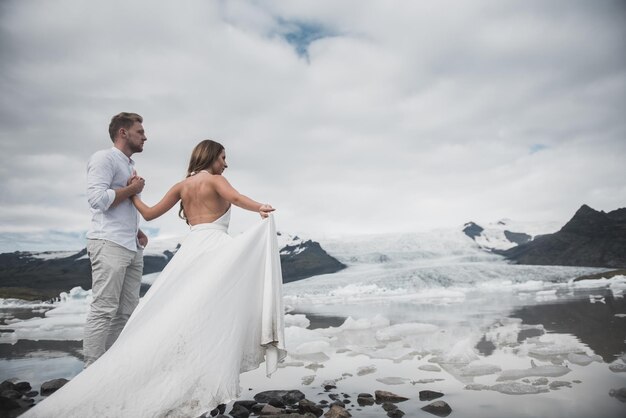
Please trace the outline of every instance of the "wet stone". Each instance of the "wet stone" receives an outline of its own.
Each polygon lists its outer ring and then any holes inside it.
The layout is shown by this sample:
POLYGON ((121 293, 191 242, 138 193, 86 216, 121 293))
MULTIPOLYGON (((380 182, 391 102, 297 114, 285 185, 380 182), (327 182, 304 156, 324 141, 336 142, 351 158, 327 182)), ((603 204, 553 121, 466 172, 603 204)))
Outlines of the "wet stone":
POLYGON ((399 409, 395 409, 387 412, 387 416, 391 418, 400 418, 404 416, 405 414, 404 412, 399 409))
POLYGON ((382 408, 387 412, 398 409, 398 407, 394 404, 390 402, 385 402, 382 404, 382 408))
POLYGON ((333 405, 330 409, 329 411, 324 414, 324 417, 329 418, 348 418, 352 416, 346 409, 342 407, 337 405, 333 405))
POLYGON ((379 390, 378 389, 375 393, 376 402, 380 403, 387 402, 402 402, 408 400, 408 398, 395 394, 391 392, 379 390))
POLYGON ((62 378, 60 379, 56 379, 49 381, 45 382, 41 385, 41 389, 40 391, 42 396, 47 396, 53 393, 59 389, 67 383, 69 381, 66 379, 62 378))
POLYGON ((317 405, 313 402, 306 399, 304 399, 299 401, 298 406, 298 412, 302 413, 303 414, 308 412, 313 414, 317 417, 322 416, 323 412, 322 408, 317 405))
POLYGON ((428 390, 424 390, 419 392, 419 397, 420 401, 428 401, 436 399, 441 397, 445 395, 444 394, 440 392, 432 391, 428 390))
POLYGON ((357 403, 361 406, 370 406, 375 404, 375 402, 374 398, 370 396, 371 397, 363 397, 359 396, 357 399, 357 403))
POLYGON ((421 408, 423 410, 437 416, 444 417, 448 416, 452 411, 451 407, 445 402, 440 400, 441 401, 436 401, 432 403, 421 408))

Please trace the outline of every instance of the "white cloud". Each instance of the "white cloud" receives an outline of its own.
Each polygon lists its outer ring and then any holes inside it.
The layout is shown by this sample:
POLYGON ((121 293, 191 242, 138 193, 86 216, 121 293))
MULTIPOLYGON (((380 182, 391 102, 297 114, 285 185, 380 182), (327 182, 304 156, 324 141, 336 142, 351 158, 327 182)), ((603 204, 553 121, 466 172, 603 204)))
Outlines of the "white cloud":
MULTIPOLYGON (((89 216, 84 198, 84 165, 91 152, 110 146, 107 131, 109 117, 122 110, 142 113, 149 139, 142 154, 133 156, 141 173, 148 179, 143 199, 153 203, 184 174, 190 151, 200 139, 215 138, 226 146, 230 165, 226 177, 243 193, 276 206, 278 226, 285 231, 325 234, 406 230, 460 224, 469 220, 517 219, 566 221, 582 203, 608 211, 624 205, 626 169, 618 157, 626 154, 626 62, 623 52, 625 6, 618 2, 591 6, 584 2, 398 2, 391 8, 387 2, 289 2, 199 1, 165 4, 146 1, 86 3, 75 0, 27 2, 3 1, 0 17, 1 78, 0 119, 1 231, 85 231, 89 216)), ((149 224, 164 233, 184 233, 185 225, 172 213, 149 224)), ((240 231, 256 219, 256 215, 235 212, 233 228, 240 231)))

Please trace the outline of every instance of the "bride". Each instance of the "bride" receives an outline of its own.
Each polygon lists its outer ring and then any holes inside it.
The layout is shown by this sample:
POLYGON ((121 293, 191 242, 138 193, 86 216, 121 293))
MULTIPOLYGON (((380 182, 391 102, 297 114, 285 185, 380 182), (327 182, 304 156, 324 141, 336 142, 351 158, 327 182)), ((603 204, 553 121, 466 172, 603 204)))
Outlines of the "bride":
POLYGON ((221 174, 227 166, 224 147, 215 141, 206 140, 199 143, 192 152, 186 179, 173 186, 155 206, 149 207, 136 196, 131 199, 145 220, 153 219, 168 211, 180 200, 180 214, 192 229, 173 258, 141 301, 116 342, 105 354, 54 394, 26 413, 25 417, 186 417, 197 416, 240 396, 239 374, 258 367, 265 359, 267 376, 276 370, 278 362, 285 357, 282 294, 282 280, 272 206, 259 203, 237 192, 221 174), (227 234, 231 204, 259 213, 264 220, 234 239, 227 234))

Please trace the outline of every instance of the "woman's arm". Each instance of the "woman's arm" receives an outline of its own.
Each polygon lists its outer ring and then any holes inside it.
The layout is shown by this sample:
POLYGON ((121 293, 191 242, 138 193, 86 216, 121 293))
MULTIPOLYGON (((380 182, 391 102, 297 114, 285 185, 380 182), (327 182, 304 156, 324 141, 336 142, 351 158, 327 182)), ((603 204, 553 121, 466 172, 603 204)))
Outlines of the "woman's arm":
POLYGON ((182 185, 180 182, 173 186, 157 204, 151 207, 147 205, 136 195, 131 197, 132 202, 143 217, 147 221, 157 218, 165 213, 175 205, 180 199, 180 192, 182 185))
POLYGON ((269 213, 275 210, 271 205, 259 203, 248 197, 240 193, 230 185, 230 183, 222 176, 213 176, 212 178, 217 192, 220 196, 229 202, 241 208, 260 213, 263 218, 267 217, 269 213))

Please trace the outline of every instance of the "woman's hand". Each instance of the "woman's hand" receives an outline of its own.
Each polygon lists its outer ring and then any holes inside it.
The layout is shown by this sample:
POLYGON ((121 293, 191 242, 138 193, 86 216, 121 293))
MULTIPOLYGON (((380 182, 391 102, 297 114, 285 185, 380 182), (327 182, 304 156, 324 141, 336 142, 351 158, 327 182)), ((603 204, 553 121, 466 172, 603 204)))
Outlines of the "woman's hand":
POLYGON ((271 205, 267 204, 262 204, 259 209, 259 211, 260 215, 263 219, 268 217, 270 213, 274 211, 275 210, 271 205))

